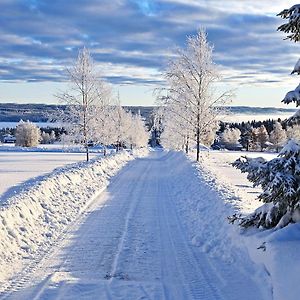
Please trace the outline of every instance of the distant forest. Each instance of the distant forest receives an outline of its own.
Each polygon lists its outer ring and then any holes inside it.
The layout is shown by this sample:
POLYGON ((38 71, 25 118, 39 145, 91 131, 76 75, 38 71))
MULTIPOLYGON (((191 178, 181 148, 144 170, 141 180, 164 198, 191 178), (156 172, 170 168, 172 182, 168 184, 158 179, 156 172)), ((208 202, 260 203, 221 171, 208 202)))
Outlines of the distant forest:
MULTIPOLYGON (((57 105, 35 104, 27 104, 5 103, 0 103, 0 122, 18 122, 21 118, 25 121, 38 122, 47 122, 50 116, 54 114, 57 109, 61 110, 65 109, 66 105, 57 105)), ((236 114, 243 114, 256 115, 263 114, 270 115, 282 113, 290 113, 292 114, 297 110, 293 109, 271 108, 271 107, 264 108, 258 107, 236 106, 231 106, 227 108, 231 113, 236 114)), ((153 110, 156 106, 124 106, 125 109, 132 112, 134 114, 140 113, 147 123, 151 123, 150 118, 153 110)))

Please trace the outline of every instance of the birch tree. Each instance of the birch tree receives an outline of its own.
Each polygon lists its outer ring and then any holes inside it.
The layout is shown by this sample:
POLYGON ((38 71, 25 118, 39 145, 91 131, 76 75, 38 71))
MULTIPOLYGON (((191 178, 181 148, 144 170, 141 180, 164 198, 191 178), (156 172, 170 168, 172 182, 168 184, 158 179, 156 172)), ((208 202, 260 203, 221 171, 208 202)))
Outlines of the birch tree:
POLYGON ((205 29, 200 29, 196 35, 187 38, 187 45, 185 49, 177 49, 176 54, 176 58, 171 61, 165 73, 165 78, 168 84, 167 93, 162 99, 170 110, 180 107, 182 109, 173 111, 183 126, 191 126, 193 133, 189 138, 193 139, 196 143, 197 157, 197 161, 199 161, 200 146, 204 141, 207 134, 211 132, 212 128, 216 128, 217 120, 222 111, 221 107, 232 95, 231 91, 218 94, 214 85, 220 78, 216 67, 212 60, 212 53, 213 49, 207 40, 207 35, 205 29))
POLYGON ((56 96, 64 103, 68 105, 68 110, 61 115, 61 120, 66 128, 69 135, 72 135, 75 141, 82 144, 86 151, 86 160, 89 161, 89 142, 94 140, 97 136, 97 117, 98 119, 101 105, 101 100, 106 96, 107 88, 105 83, 100 77, 96 69, 92 58, 88 49, 84 48, 79 51, 78 57, 71 68, 67 69, 71 86, 69 90, 56 96))

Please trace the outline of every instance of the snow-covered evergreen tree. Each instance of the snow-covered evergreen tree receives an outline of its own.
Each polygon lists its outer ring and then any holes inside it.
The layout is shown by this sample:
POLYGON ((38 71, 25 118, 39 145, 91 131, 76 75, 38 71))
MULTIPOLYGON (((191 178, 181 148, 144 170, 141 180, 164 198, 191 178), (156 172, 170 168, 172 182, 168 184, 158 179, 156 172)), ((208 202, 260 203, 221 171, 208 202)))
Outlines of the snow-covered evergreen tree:
POLYGON ((280 124, 277 120, 273 125, 273 129, 270 134, 270 141, 273 145, 273 146, 276 150, 276 152, 280 152, 279 151, 287 141, 287 136, 286 132, 282 127, 281 122, 280 124))
MULTIPOLYGON (((247 216, 232 216, 231 221, 238 220, 240 225, 246 227, 253 226, 269 228, 274 227, 280 228, 292 222, 300 221, 300 145, 294 140, 289 140, 279 154, 277 158, 267 161, 262 158, 251 158, 243 157, 232 163, 235 167, 248 174, 247 178, 256 186, 261 186, 263 191, 258 198, 265 203, 260 207, 253 213, 247 216)), ((288 19, 288 23, 282 25, 277 29, 289 33, 288 38, 296 42, 300 41, 300 5, 294 5, 294 6, 281 12, 279 15, 284 19, 288 19)), ((295 102, 298 107, 300 104, 300 84, 295 90, 288 93, 282 101, 285 103, 295 102)), ((300 63, 297 63, 292 73, 300 73, 300 63)), ((299 117, 299 112, 295 114, 299 117)))
POLYGON ((242 145, 246 150, 247 151, 249 151, 250 148, 253 143, 252 134, 252 132, 253 128, 252 128, 249 123, 248 126, 247 124, 241 134, 240 141, 240 142, 242 145))
POLYGON ((299 221, 300 211, 300 145, 291 139, 281 151, 277 158, 267 161, 262 158, 253 158, 243 157, 234 162, 233 165, 244 173, 248 173, 247 179, 255 186, 261 186, 263 191, 258 198, 265 204, 257 209, 255 212, 247 216, 237 217, 233 218, 239 220, 239 224, 245 227, 253 226, 269 228, 274 227, 281 227, 286 226, 289 222, 299 221))
POLYGON ((15 145, 17 146, 28 147, 34 147, 38 145, 40 140, 41 136, 40 130, 36 125, 29 121, 25 122, 21 120, 16 127, 15 138, 16 136, 16 141, 15 145))
MULTIPOLYGON (((278 27, 278 30, 287 33, 287 38, 295 42, 300 42, 300 4, 297 4, 288 9, 284 10, 277 15, 288 21, 284 24, 278 27)), ((288 104, 292 102, 296 102, 296 106, 300 106, 300 83, 295 89, 287 93, 282 102, 288 104)), ((300 60, 298 60, 291 74, 297 73, 299 76, 300 72, 300 60)), ((295 115, 295 117, 299 117, 298 111, 295 115)))

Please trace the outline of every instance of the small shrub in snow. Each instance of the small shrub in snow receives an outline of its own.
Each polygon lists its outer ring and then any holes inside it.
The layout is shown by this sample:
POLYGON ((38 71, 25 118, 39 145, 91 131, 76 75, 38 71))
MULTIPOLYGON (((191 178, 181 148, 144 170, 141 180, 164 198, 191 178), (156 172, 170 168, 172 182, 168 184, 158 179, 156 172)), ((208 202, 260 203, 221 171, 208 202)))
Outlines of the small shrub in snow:
POLYGON ((241 131, 237 128, 231 128, 227 127, 224 131, 221 136, 221 143, 225 145, 227 147, 231 147, 239 145, 239 141, 241 137, 241 131))
POLYGON ((38 145, 41 137, 40 129, 35 125, 29 121, 25 122, 21 120, 17 126, 16 127, 16 131, 15 135, 16 139, 16 146, 29 147, 33 147, 38 145))
POLYGON ((277 158, 267 161, 262 158, 252 158, 244 157, 240 158, 233 163, 233 166, 241 170, 242 173, 248 173, 247 178, 255 186, 261 186, 263 191, 258 197, 265 204, 257 209, 254 213, 244 217, 234 217, 233 220, 238 219, 240 225, 244 227, 254 226, 267 228, 276 227, 280 228, 292 222, 298 221, 300 210, 300 145, 292 140, 282 149, 277 158))

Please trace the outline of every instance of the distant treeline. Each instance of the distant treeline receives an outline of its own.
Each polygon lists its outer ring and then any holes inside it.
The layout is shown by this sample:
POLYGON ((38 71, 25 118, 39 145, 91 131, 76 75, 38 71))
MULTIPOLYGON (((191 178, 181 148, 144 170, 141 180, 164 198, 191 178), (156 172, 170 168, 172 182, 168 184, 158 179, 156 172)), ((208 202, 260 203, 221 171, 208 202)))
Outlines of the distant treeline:
MULTIPOLYGON (((28 121, 35 122, 47 122, 52 115, 54 115, 57 110, 63 110, 67 107, 64 105, 57 105, 35 104, 26 104, 4 103, 0 103, 0 122, 19 122, 21 119, 25 121, 30 120, 28 121)), ((145 119, 146 123, 149 123, 151 114, 155 106, 123 106, 128 111, 132 111, 133 114, 138 114, 139 112, 144 119, 145 119)))
MULTIPOLYGON (((47 122, 50 116, 54 114, 58 109, 63 110, 67 107, 64 105, 30 104, 2 103, 0 103, 0 122, 17 122, 21 119, 26 121, 28 120, 32 122, 47 122)), ((285 109, 268 107, 264 108, 258 107, 236 106, 229 106, 228 109, 231 113, 236 114, 243 114, 256 115, 262 114, 269 115, 283 113, 289 113, 292 115, 295 111, 295 109, 285 109)), ((156 106, 123 106, 128 111, 130 111, 134 114, 140 113, 145 120, 147 124, 151 124, 151 115, 155 107, 156 106)))

